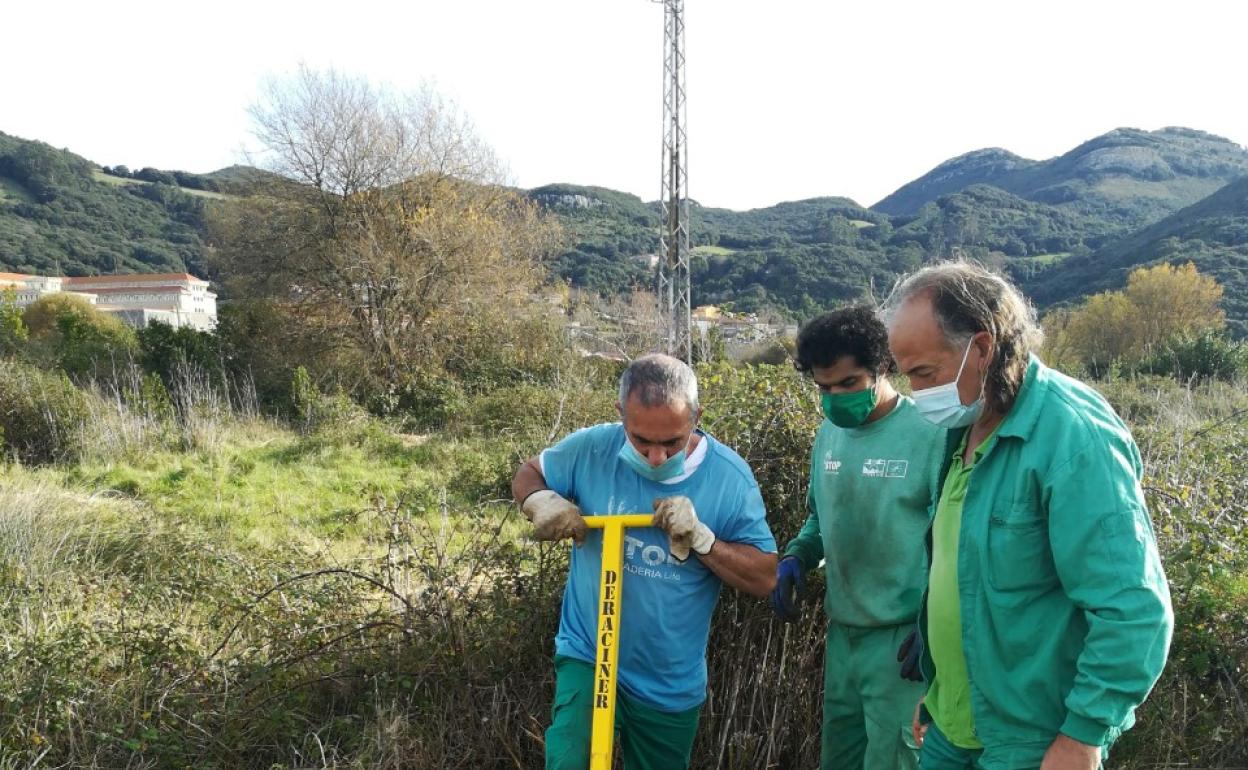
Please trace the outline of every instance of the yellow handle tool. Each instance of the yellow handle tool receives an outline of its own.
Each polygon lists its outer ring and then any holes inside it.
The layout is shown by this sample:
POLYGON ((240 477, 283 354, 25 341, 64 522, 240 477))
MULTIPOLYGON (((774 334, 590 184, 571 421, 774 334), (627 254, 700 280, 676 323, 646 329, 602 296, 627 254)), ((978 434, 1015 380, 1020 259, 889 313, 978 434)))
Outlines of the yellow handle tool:
POLYGON ((610 516, 588 516, 584 518, 588 527, 604 529, 599 599, 598 629, 595 668, 590 770, 610 770, 612 761, 618 654, 620 633, 619 623, 622 594, 623 530, 627 528, 652 526, 652 514, 625 514, 610 516))

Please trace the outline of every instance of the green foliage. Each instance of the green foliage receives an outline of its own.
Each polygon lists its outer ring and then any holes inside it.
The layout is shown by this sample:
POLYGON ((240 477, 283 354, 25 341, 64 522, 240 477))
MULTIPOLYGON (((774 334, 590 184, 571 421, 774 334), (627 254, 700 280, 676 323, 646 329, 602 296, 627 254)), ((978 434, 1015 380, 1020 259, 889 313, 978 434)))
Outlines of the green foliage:
POLYGON ((1204 767, 1230 767, 1243 765, 1248 744, 1248 707, 1244 706, 1248 683, 1248 647, 1243 636, 1243 618, 1248 616, 1248 511, 1242 503, 1248 496, 1248 482, 1241 470, 1248 461, 1248 401, 1241 390, 1220 391, 1218 410, 1226 414, 1176 431, 1169 424, 1136 427, 1148 469, 1145 488, 1175 607, 1175 635, 1166 672, 1140 713, 1141 727, 1127 734, 1118 755, 1139 763, 1181 763, 1204 767))
POLYGON ((0 181, 23 193, 18 196, 0 196, 0 270, 45 274, 92 275, 97 273, 203 271, 203 200, 180 192, 172 175, 166 183, 112 185, 96 180, 94 165, 77 155, 0 133, 0 181))
POLYGON ((1216 379, 1232 382, 1241 380, 1248 375, 1248 343, 1231 340, 1223 333, 1207 330, 1195 335, 1172 338, 1150 356, 1139 364, 1138 371, 1147 374, 1169 376, 1179 380, 1203 380, 1216 379))
POLYGON ((294 372, 291 385, 291 402, 295 416, 302 430, 307 431, 310 427, 316 402, 320 395, 305 366, 299 366, 294 372))
POLYGON ((23 314, 23 320, 30 331, 28 351, 31 358, 49 368, 56 367, 72 377, 108 376, 119 367, 126 365, 138 347, 135 332, 118 319, 98 311, 84 299, 72 294, 60 293, 46 296, 27 307, 23 314))
MULTIPOLYGON (((729 304, 744 313, 776 308, 798 318, 810 317, 830 307, 885 292, 899 273, 910 271, 931 260, 960 254, 998 265, 1029 286, 1051 273, 1060 273, 1067 258, 1084 256, 1128 231, 1126 224, 1094 212, 1029 200, 981 183, 949 192, 907 216, 890 218, 841 198, 819 198, 740 213, 692 206, 693 241, 700 244, 692 255, 694 304, 729 304)), ((555 263, 556 273, 576 286, 600 292, 620 291, 653 280, 643 258, 658 251, 657 208, 650 206, 651 218, 640 218, 636 204, 626 208, 596 188, 559 187, 557 196, 541 188, 531 194, 558 214, 574 241, 555 263)))
POLYGON ((1104 243, 1110 235, 1121 232, 1123 227, 1104 219, 1048 204, 1033 202, 988 185, 973 185, 924 205, 911 219, 898 221, 898 230, 893 242, 913 241, 929 253, 947 253, 953 248, 967 249, 980 248, 1018 260, 1015 264, 1020 269, 1028 265, 1027 258, 1048 254, 1092 249, 1104 243))
POLYGON ((559 216, 567 233, 568 248, 555 259, 551 267, 553 274, 585 289, 603 294, 619 292, 634 287, 653 284, 653 276, 646 263, 637 257, 658 252, 658 231, 659 217, 657 211, 636 197, 603 188, 558 184, 529 190, 528 197, 559 216))
POLYGON ((238 379, 245 379, 251 383, 261 404, 279 414, 292 414, 291 379, 298 366, 319 369, 328 365, 323 362, 329 353, 323 349, 311 349, 294 341, 286 323, 284 310, 274 302, 236 300, 220 307, 215 335, 223 364, 229 376, 238 379))
POLYGON ((29 336, 29 331, 22 317, 22 311, 17 305, 15 293, 11 288, 0 293, 0 358, 10 357, 22 349, 29 336))
POLYGON ((1180 375, 1179 365, 1194 367, 1183 376, 1236 376, 1235 347, 1228 342, 1218 347, 1212 336, 1221 335, 1226 327, 1225 316, 1219 305, 1224 295, 1222 287, 1211 278, 1200 274, 1190 262, 1177 268, 1165 263, 1131 272, 1125 290, 1095 294, 1078 308, 1053 310, 1044 320, 1046 332, 1045 357, 1061 366, 1075 364, 1083 371, 1102 377, 1109 372, 1128 373, 1134 371, 1159 372, 1164 369, 1180 375))
POLYGON ((316 385, 305 367, 301 366, 294 371, 291 386, 291 401, 298 427, 305 434, 318 433, 323 435, 329 433, 335 436, 341 436, 355 434, 370 423, 369 415, 340 389, 331 394, 323 394, 316 385))
POLYGON ((173 384, 178 367, 192 367, 210 376, 220 375, 222 367, 222 356, 219 339, 215 334, 188 327, 175 328, 163 322, 155 322, 137 331, 138 358, 145 371, 157 375, 166 385, 173 384))
MULTIPOLYGON (((394 435, 372 422, 357 430, 297 434, 265 423, 233 423, 224 442, 182 450, 158 448, 42 471, 0 468, 0 601, 16 610, 0 617, 0 639, 25 665, 0 666, 0 741, 7 757, 67 766, 240 767, 321 766, 325 755, 340 767, 511 768, 541 766, 540 734, 552 691, 550 653, 567 563, 567 546, 530 543, 514 506, 498 501, 518 461, 568 431, 609 417, 616 369, 565 371, 552 390, 526 384, 465 396, 452 431, 425 436, 394 435)), ((1244 508, 1248 397, 1217 381, 1196 389, 1156 378, 1110 382, 1106 394, 1132 422, 1146 460, 1147 492, 1178 615, 1171 665, 1112 758, 1116 767, 1138 767, 1163 762, 1218 768, 1244 764, 1248 651, 1240 629, 1248 604, 1248 522, 1244 508)), ((694 768, 808 767, 817 765, 822 657, 819 583, 814 580, 805 623, 784 627, 762 601, 724 591, 707 648, 712 705, 704 710, 694 753, 694 768)), ((699 366, 705 428, 748 460, 765 495, 770 526, 781 544, 794 535, 804 519, 810 445, 821 418, 812 384, 787 365, 734 367, 721 362, 699 366)), ((310 375, 297 375, 290 401, 314 408, 320 396, 310 375)))
POLYGON ((127 401, 138 412, 151 418, 159 424, 170 424, 175 420, 176 416, 174 403, 165 382, 158 374, 147 372, 142 375, 137 393, 129 394, 127 401))
POLYGON ((51 374, 17 361, 0 361, 0 431, 4 435, 5 449, 25 463, 38 464, 75 459, 82 448, 82 428, 89 415, 89 397, 72 384, 64 374, 51 374))
MULTIPOLYGON (((561 388, 529 384, 505 388, 469 398, 458 412, 456 422, 473 435, 492 436, 526 445, 533 442, 534 437, 559 438, 571 428, 619 419, 614 407, 616 398, 612 391, 602 388, 596 389, 572 387, 561 388)), ((535 445, 533 451, 543 448, 535 445)))
MULTIPOLYGON (((1123 284, 1130 269, 1141 264, 1190 261, 1228 287, 1225 305, 1235 335, 1248 335, 1248 274, 1244 270, 1248 233, 1244 226, 1244 184, 1222 186, 1248 173, 1248 153, 1229 141, 1187 129, 1170 128, 1152 132, 1120 128, 1047 162, 1028 161, 1001 150, 981 150, 947 162, 868 210, 842 198, 819 198, 740 213, 692 205, 694 304, 732 304, 744 313, 773 308, 801 320, 843 303, 884 293, 898 275, 932 260, 959 256, 975 258, 1008 271, 1042 307, 1123 284)), ((601 293, 620 292, 654 281, 644 258, 658 252, 658 206, 600 188, 554 185, 532 191, 531 196, 558 214, 573 238, 554 264, 555 273, 573 285, 601 293)))
POLYGON ((1224 305, 1233 336, 1248 336, 1248 180, 1247 176, 1224 187, 1208 197, 1149 226, 1109 243, 1091 254, 1073 257, 1062 264, 1062 269, 1043 273, 1025 287, 1041 303, 1065 302, 1088 293, 1123 286, 1129 274, 1140 267, 1166 263, 1193 262, 1201 273, 1213 277, 1225 288, 1224 305))

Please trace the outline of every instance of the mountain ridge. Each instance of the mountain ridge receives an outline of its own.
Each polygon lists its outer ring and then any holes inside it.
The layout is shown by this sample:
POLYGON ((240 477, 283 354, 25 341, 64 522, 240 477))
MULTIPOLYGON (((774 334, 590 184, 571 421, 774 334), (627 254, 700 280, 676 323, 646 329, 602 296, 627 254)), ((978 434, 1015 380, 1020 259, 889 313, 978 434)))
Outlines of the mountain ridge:
POLYGON ((896 216, 914 215, 922 205, 975 184, 988 184, 1035 202, 1074 208, 1084 213, 1096 213, 1131 228, 1141 226, 1199 200, 1237 177, 1248 174, 1248 150, 1226 138, 1184 127, 1166 127, 1152 132, 1133 128, 1117 128, 1084 142, 1065 153, 1043 161, 1028 160, 1000 148, 977 150, 952 158, 886 196, 871 208, 896 216))
MULTIPOLYGON (((1116 128, 1048 161, 1032 161, 1000 148, 978 150, 950 159, 888 196, 907 213, 894 214, 838 196, 802 199, 744 211, 705 207, 691 200, 694 302, 724 304, 748 311, 771 309, 799 319, 890 285, 898 274, 951 255, 975 258, 1008 271, 1042 305, 1069 303, 1084 294, 1118 286, 1132 265, 1192 257, 1227 285, 1227 311, 1239 333, 1248 333, 1248 230, 1239 228, 1248 213, 1238 208, 1232 191, 1218 197, 1226 178, 1248 177, 1248 149, 1198 130, 1173 127, 1151 132, 1116 128)), ((206 174, 102 167, 72 153, 0 133, 0 270, 85 275, 112 272, 194 272, 207 276, 205 211, 218 198, 281 178, 247 166, 231 166, 206 174)), ((659 203, 604 187, 557 183, 520 191, 564 224, 568 244, 549 261, 550 274, 582 289, 606 294, 652 285, 660 219, 659 203)))

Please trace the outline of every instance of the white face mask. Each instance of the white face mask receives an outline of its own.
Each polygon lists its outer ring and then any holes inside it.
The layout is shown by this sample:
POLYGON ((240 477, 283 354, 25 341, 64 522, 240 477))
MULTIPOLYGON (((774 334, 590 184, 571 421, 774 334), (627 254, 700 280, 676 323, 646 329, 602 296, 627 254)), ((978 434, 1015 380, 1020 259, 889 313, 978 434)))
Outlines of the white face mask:
POLYGON ((982 382, 980 393, 975 402, 969 405, 962 405, 958 391, 958 383, 973 343, 973 338, 968 344, 957 374, 952 382, 912 392, 912 397, 921 416, 938 426, 948 429, 964 427, 974 422, 982 411, 984 400, 984 388, 982 382))

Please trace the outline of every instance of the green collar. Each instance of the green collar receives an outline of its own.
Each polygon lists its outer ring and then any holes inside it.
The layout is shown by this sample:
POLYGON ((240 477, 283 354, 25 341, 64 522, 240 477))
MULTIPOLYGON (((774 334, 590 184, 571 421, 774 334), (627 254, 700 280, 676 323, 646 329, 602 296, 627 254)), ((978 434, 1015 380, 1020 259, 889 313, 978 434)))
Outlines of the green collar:
POLYGON ((1038 421, 1044 402, 1044 397, 1049 385, 1048 370, 1033 353, 1030 360, 1023 382, 1011 408, 996 431, 1001 436, 1017 437, 1026 440, 1034 429, 1038 421))
MULTIPOLYGON (((1000 424, 994 430, 996 437, 1014 437, 1026 440, 1035 428, 1042 410, 1045 393, 1049 389, 1050 371, 1036 356, 1032 355, 1022 385, 1011 409, 1000 424)), ((965 448, 965 442, 969 433, 969 428, 953 428, 946 435, 946 459, 955 456, 961 457, 965 448)), ((987 439, 976 452, 988 446, 987 439)))
MULTIPOLYGON (((971 465, 963 465, 963 470, 968 470, 978 464, 994 443, 1004 423, 999 423, 974 451, 971 465)), ((959 464, 963 463, 963 458, 969 437, 969 428, 962 431, 960 440, 951 456, 951 461, 959 464)))

